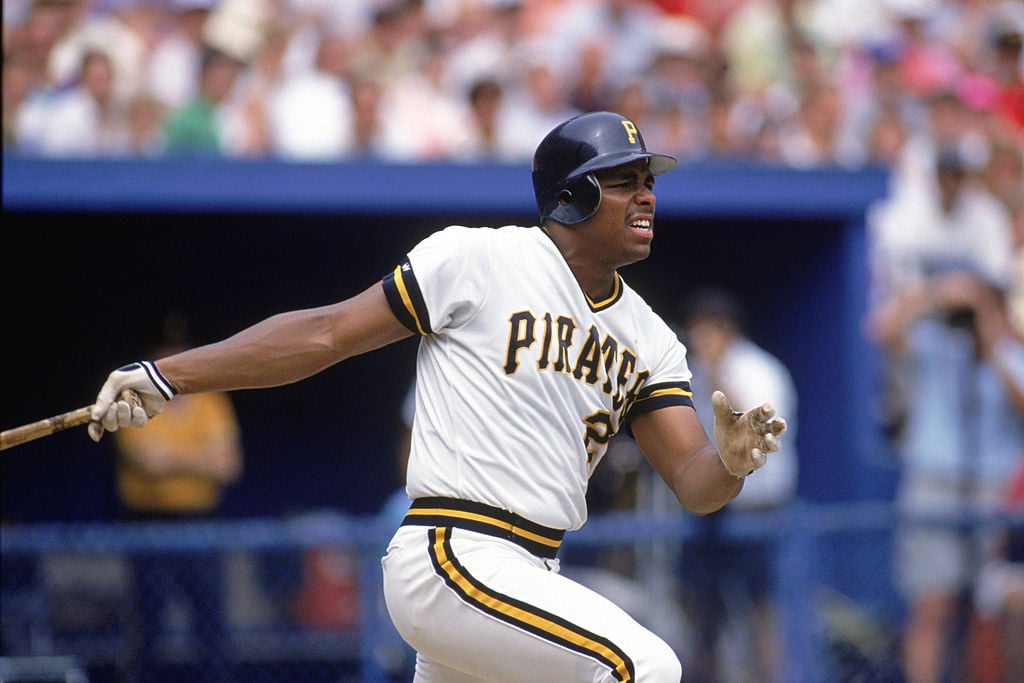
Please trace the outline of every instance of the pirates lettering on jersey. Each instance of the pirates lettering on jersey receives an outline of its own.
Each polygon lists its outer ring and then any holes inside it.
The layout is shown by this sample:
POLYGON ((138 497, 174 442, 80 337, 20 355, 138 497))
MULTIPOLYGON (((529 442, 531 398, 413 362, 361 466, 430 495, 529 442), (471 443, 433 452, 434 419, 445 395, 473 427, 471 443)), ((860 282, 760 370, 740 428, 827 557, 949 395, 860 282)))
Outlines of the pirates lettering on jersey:
POLYGON ((599 329, 593 325, 588 329, 578 349, 573 351, 577 328, 576 322, 569 316, 546 313, 539 318, 529 311, 517 311, 509 317, 509 335, 504 366, 505 375, 513 375, 520 367, 520 354, 528 349, 534 356, 539 370, 566 374, 589 385, 594 385, 601 381, 601 391, 612 398, 612 410, 622 414, 637 396, 649 376, 648 371, 637 372, 637 356, 630 349, 620 347, 618 340, 608 334, 601 340, 599 329), (538 338, 543 341, 535 348, 538 338))
MULTIPOLYGON (((494 368, 496 375, 510 377, 522 371, 522 362, 533 363, 537 373, 563 374, 584 385, 597 388, 609 400, 592 403, 581 397, 580 418, 585 427, 583 438, 589 462, 604 449, 608 442, 621 428, 624 420, 645 412, 672 405, 692 405, 692 394, 687 380, 649 382, 652 369, 642 365, 636 350, 627 348, 621 340, 593 325, 584 330, 573 316, 548 312, 537 315, 528 310, 519 310, 507 317, 509 329, 505 355, 500 367, 494 368)), ((435 333, 419 281, 408 259, 382 278, 382 284, 391 309, 402 323, 412 332, 427 336, 435 333)), ((587 301, 593 311, 605 310, 620 299, 624 291, 618 280, 612 295, 599 302, 587 301)), ((685 362, 680 356, 680 363, 685 371, 685 362)))

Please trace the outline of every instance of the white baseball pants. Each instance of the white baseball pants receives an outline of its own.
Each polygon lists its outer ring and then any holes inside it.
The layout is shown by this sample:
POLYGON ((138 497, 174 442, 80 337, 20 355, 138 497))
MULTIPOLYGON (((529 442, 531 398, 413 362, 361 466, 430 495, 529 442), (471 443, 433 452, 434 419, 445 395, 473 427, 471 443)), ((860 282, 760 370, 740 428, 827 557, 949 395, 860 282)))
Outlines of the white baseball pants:
POLYGON ((417 652, 415 683, 556 683, 610 683, 614 681, 649 683, 680 683, 681 666, 671 647, 606 598, 558 573, 558 562, 532 554, 513 541, 461 528, 406 525, 397 530, 382 561, 385 597, 388 611, 399 633, 417 652))

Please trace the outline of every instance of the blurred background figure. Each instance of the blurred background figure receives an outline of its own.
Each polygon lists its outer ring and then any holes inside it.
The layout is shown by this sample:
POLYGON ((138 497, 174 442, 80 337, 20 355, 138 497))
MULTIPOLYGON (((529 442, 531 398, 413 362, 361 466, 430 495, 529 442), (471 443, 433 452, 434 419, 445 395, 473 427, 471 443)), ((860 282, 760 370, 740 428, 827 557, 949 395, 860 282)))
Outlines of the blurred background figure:
MULTIPOLYGON (((189 395, 169 406, 145 428, 115 432, 117 489, 126 522, 184 522, 215 518, 227 486, 238 480, 243 470, 243 450, 237 417, 228 395, 219 393, 189 395)), ((167 650, 182 646, 195 653, 203 666, 214 666, 225 627, 223 562, 216 552, 196 553, 173 550, 169 552, 145 552, 134 556, 135 588, 140 620, 135 661, 139 681, 146 681, 159 673, 158 661, 167 650)), ((172 313, 163 322, 163 336, 150 353, 166 354, 182 349, 187 342, 186 320, 172 313)))
MULTIPOLYGON (((568 553, 562 562, 562 572, 602 592, 645 625, 655 630, 675 649, 683 664, 684 680, 699 683, 767 683, 786 680, 782 655, 785 650, 774 604, 776 547, 769 534, 756 540, 727 538, 721 527, 730 514, 771 514, 781 512, 796 496, 799 468, 795 438, 791 438, 758 472, 747 479, 742 492, 722 510, 706 516, 686 516, 694 532, 684 544, 660 538, 605 548, 594 556, 568 553), (752 655, 738 658, 730 654, 739 646, 752 655)), ((797 396, 791 374, 779 359, 753 342, 746 329, 746 312, 736 297, 721 287, 702 286, 683 299, 674 320, 679 335, 686 345, 695 406, 704 424, 712 425, 711 395, 717 388, 728 393, 739 411, 767 402, 787 415, 787 435, 796 434, 797 396)), ((656 475, 643 458, 633 439, 623 432, 612 438, 608 452, 591 478, 587 496, 590 514, 636 512, 666 523, 679 519, 680 509, 672 494, 664 495, 656 475)))
POLYGON ((736 410, 745 410, 770 401, 778 413, 787 415, 787 443, 769 458, 767 465, 748 478, 740 495, 719 512, 696 519, 696 536, 681 549, 679 567, 683 605, 695 629, 696 646, 692 662, 684 662, 685 679, 701 683, 732 681, 770 682, 786 680, 780 655, 783 651, 774 603, 776 548, 771 539, 732 540, 721 536, 720 526, 727 516, 736 512, 767 513, 784 509, 796 496, 799 466, 795 435, 797 426, 797 394, 790 372, 778 358, 755 343, 749 335, 744 307, 729 291, 715 287, 704 287, 687 297, 678 317, 693 376, 691 383, 695 405, 703 423, 712 425, 711 394, 720 389, 730 397, 736 410), (750 657, 738 658, 731 655, 730 639, 738 635, 754 646, 750 657), (738 660, 749 662, 745 669, 738 660))
POLYGON ((130 157, 145 158, 157 158, 163 151, 163 143, 161 133, 161 126, 166 110, 163 104, 159 100, 147 93, 141 91, 128 101, 126 106, 127 144, 126 155, 130 157))
POLYGON ((468 121, 466 138, 452 150, 452 158, 466 163, 496 161, 500 160, 500 115, 504 89, 500 81, 486 76, 470 84, 467 97, 468 121))
POLYGON ((559 72, 543 54, 535 54, 523 67, 521 89, 515 91, 512 96, 503 99, 502 156, 509 161, 524 161, 532 158, 534 148, 547 131, 559 122, 581 112, 569 101, 569 92, 559 72))
POLYGON ((231 119, 229 110, 230 96, 237 80, 245 67, 244 63, 232 56, 213 47, 205 47, 202 57, 198 89, 195 95, 168 113, 163 123, 163 147, 168 154, 215 156, 228 155, 231 150, 232 132, 229 126, 231 119))
POLYGON ((338 33, 320 35, 316 49, 314 62, 311 68, 284 75, 268 93, 266 103, 271 152, 280 158, 293 161, 319 161, 338 160, 352 150, 353 103, 348 80, 351 48, 345 36, 338 33))
POLYGON ((79 67, 68 86, 29 98, 19 110, 14 135, 19 150, 47 157, 68 157, 89 158, 123 155, 129 153, 129 130, 127 120, 127 101, 116 92, 114 65, 109 54, 105 50, 91 49, 81 54, 79 67))
POLYGON ((906 600, 908 613, 902 639, 904 670, 909 683, 930 683, 962 672, 964 627, 980 565, 998 552, 999 534, 977 533, 968 525, 928 524, 928 518, 938 516, 951 523, 960 516, 1000 510, 1005 488, 1024 450, 1024 404, 1016 402, 1024 365, 1018 333, 1011 325, 1006 294, 1010 286, 1013 238, 1009 211, 974 176, 960 149, 936 144, 932 157, 932 177, 914 193, 896 200, 898 208, 873 217, 873 307, 867 320, 869 336, 882 348, 889 396, 900 399, 887 402, 885 417, 902 472, 895 501, 903 519, 897 534, 894 559, 897 585, 906 600))
POLYGON ((201 71, 205 25, 216 0, 172 0, 169 10, 170 18, 169 26, 151 48, 145 68, 146 87, 151 94, 167 108, 178 108, 195 96, 201 71))

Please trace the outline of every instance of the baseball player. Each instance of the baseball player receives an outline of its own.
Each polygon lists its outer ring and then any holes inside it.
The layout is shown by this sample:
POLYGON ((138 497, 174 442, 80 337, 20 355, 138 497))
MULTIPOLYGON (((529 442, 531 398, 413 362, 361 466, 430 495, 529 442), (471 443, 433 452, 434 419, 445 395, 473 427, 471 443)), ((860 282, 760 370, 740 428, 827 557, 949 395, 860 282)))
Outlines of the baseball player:
POLYGON ((647 257, 654 234, 655 178, 677 165, 672 157, 649 152, 635 123, 613 112, 589 112, 560 123, 539 143, 534 156, 533 179, 540 226, 485 228, 450 226, 424 239, 383 279, 351 298, 332 305, 275 315, 222 341, 152 361, 140 361, 112 372, 98 394, 89 430, 93 439, 122 427, 141 427, 177 394, 268 387, 299 381, 347 358, 419 334, 414 425, 406 486, 412 505, 382 559, 386 604, 396 628, 417 652, 416 682, 632 681, 678 683, 682 666, 668 645, 603 596, 560 575, 556 555, 565 533, 586 523, 586 487, 612 436, 626 429, 685 509, 700 514, 716 511, 739 493, 745 478, 777 450, 785 424, 768 402, 743 414, 733 410, 721 391, 714 394, 713 444, 693 409, 685 349, 671 329, 625 281, 618 269, 647 257), (141 407, 119 399, 126 388, 138 392, 141 407))

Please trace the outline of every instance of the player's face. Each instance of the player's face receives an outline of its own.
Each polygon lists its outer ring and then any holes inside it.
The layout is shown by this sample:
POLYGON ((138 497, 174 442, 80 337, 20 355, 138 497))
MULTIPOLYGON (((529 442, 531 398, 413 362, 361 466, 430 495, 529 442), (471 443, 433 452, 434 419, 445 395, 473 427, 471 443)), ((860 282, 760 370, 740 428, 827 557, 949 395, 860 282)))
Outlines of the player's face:
POLYGON ((601 245, 602 253, 618 267, 644 259, 649 255, 653 236, 654 215, 656 199, 653 191, 654 177, 648 168, 647 160, 642 159, 631 163, 597 172, 596 177, 601 187, 602 197, 598 210, 588 223, 588 238, 595 240, 601 245))

